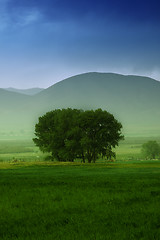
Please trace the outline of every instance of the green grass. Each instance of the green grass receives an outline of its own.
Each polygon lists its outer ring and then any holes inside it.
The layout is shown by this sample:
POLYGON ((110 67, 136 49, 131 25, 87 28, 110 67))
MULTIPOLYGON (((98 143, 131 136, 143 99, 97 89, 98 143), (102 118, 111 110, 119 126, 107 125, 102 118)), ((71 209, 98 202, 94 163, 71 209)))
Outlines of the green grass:
POLYGON ((78 163, 66 164, 35 162, 12 163, 6 162, 0 163, 0 239, 5 240, 33 240, 61 240, 118 240, 143 239, 148 240, 159 239, 160 233, 160 161, 150 161, 152 162, 124 163, 96 164, 80 164, 78 163))
POLYGON ((39 151, 39 150, 34 144, 31 140, 0 140, 0 162, 11 161, 28 161, 43 160, 46 155, 39 151))

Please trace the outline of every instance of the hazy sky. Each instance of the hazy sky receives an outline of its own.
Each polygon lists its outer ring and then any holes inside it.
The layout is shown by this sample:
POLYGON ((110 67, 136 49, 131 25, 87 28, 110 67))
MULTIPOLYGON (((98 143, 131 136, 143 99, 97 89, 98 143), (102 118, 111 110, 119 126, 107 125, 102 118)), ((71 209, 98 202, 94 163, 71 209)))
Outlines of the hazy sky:
POLYGON ((15 87, 19 88, 40 87, 48 87, 58 81, 70 76, 81 73, 94 71, 105 72, 112 72, 150 76, 160 81, 160 2, 157 0, 144 1, 138 0, 131 1, 117 0, 83 0, 79 1, 73 0, 0 0, 0 87, 15 87))

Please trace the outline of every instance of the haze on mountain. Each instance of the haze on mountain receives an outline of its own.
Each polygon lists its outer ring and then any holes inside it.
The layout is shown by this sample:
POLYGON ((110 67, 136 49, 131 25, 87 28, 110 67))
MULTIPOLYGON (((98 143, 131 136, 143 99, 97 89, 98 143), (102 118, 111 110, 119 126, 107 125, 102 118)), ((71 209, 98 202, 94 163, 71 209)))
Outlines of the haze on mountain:
POLYGON ((45 89, 41 88, 37 88, 23 89, 18 89, 10 87, 11 88, 5 88, 4 90, 10 91, 13 92, 20 93, 28 95, 34 95, 42 91, 43 90, 45 89))
POLYGON ((126 136, 151 136, 160 135, 160 126, 159 122, 160 116, 160 110, 159 106, 160 102, 160 82, 147 77, 133 76, 128 76, 110 73, 85 73, 69 78, 57 83, 50 87, 33 96, 27 96, 23 94, 15 93, 0 89, 0 113, 1 117, 0 122, 0 132, 11 131, 19 133, 21 131, 32 134, 33 137, 35 123, 38 121, 38 117, 43 115, 48 111, 58 108, 67 108, 94 109, 101 108, 106 110, 113 114, 123 125, 123 131, 126 136))

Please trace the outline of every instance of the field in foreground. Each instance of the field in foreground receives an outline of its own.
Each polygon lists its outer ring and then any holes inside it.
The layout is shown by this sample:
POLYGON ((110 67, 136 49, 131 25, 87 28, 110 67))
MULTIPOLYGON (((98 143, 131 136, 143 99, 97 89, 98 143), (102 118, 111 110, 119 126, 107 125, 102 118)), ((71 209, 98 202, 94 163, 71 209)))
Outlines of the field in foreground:
POLYGON ((18 164, 4 163, 0 163, 0 239, 5 240, 10 240, 14 239, 19 240, 37 240, 61 240, 115 240, 144 239, 148 240, 159 239, 160 233, 160 161, 146 162, 125 164, 123 163, 98 164, 67 164, 43 163, 22 163, 18 164))

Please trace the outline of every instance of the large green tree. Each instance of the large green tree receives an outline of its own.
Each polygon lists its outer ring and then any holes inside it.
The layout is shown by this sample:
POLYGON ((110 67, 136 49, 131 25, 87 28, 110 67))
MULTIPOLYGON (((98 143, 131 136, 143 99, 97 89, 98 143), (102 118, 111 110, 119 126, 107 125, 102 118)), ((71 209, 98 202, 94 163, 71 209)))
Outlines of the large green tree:
POLYGON ((77 158, 81 158, 84 163, 86 159, 90 162, 95 162, 99 155, 109 158, 115 154, 111 149, 118 145, 119 140, 123 138, 121 132, 122 124, 116 120, 113 115, 105 111, 100 110, 102 109, 84 111, 82 110, 73 109, 67 108, 69 109, 55 110, 47 113, 43 116, 39 118, 39 122, 35 125, 35 132, 36 138, 32 139, 38 147, 44 152, 51 152, 53 158, 57 159, 59 161, 73 161, 77 158))

